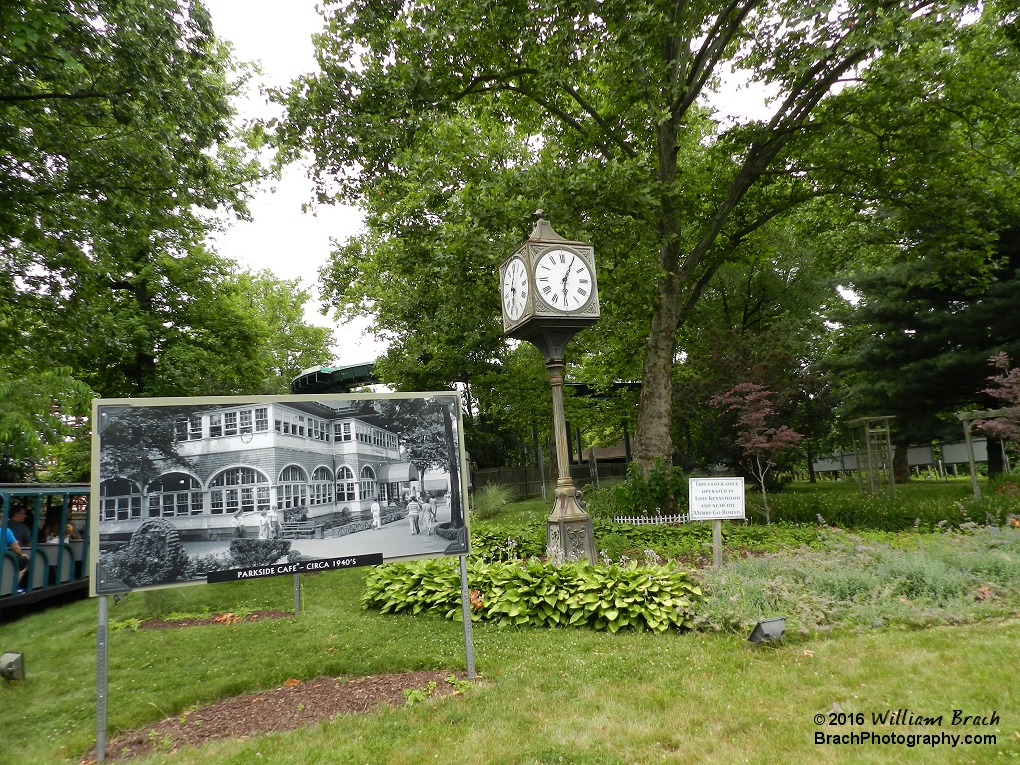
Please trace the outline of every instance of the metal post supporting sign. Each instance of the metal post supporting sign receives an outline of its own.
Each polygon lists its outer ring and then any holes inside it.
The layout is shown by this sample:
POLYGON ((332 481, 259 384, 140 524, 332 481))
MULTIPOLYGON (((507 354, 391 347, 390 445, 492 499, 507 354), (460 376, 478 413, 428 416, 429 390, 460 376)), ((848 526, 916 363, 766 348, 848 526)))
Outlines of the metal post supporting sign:
POLYGON ((105 758, 107 719, 107 683, 108 651, 108 595, 99 595, 99 615, 97 631, 96 693, 97 762, 103 762, 105 758))
POLYGON ((472 634, 471 607, 467 571, 467 556, 460 556, 460 570, 462 605, 462 611, 464 626, 464 633, 467 676, 470 681, 476 677, 472 634))
POLYGON ((97 743, 97 762, 102 762, 105 758, 107 719, 107 688, 109 643, 108 636, 108 621, 109 614, 108 595, 127 592, 130 588, 120 581, 112 579, 107 571, 102 565, 97 563, 94 568, 93 579, 95 591, 98 597, 98 612, 96 666, 96 721, 97 743))
POLYGON ((689 478, 689 521, 706 520, 713 520, 713 563, 717 567, 722 565, 721 521, 725 519, 745 519, 744 482, 743 477, 722 477, 718 478, 689 478))

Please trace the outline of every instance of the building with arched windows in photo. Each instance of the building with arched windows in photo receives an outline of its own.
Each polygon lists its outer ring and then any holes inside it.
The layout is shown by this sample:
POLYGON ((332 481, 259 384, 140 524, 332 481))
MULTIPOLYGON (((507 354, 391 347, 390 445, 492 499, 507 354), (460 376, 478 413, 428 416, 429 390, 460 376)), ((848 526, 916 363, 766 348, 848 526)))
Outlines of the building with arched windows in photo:
POLYGON ((107 539, 126 539, 146 518, 172 518, 182 539, 193 541, 228 539, 234 533, 234 520, 238 513, 247 526, 257 525, 257 514, 266 509, 281 523, 298 520, 325 521, 331 518, 368 516, 373 502, 392 506, 423 487, 417 468, 406 458, 399 434, 386 427, 380 417, 344 402, 281 402, 225 406, 195 405, 165 413, 166 427, 173 429, 172 449, 178 459, 163 454, 152 459, 148 469, 129 476, 101 474, 99 505, 101 534, 107 539), (150 473, 144 480, 136 476, 141 472, 150 473))

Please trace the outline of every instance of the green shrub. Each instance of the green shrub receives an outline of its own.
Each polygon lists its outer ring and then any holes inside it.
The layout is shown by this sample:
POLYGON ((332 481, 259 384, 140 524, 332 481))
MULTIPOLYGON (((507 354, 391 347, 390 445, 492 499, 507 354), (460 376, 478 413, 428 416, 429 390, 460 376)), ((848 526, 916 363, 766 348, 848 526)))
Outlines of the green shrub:
MULTIPOLYGON (((978 502, 971 498, 969 484, 964 482, 897 485, 895 498, 885 495, 860 495, 855 482, 795 487, 769 500, 772 519, 801 524, 824 524, 851 529, 873 529, 893 532, 916 528, 927 531, 958 527, 967 523, 1001 526, 1007 525, 1011 515, 1020 512, 1020 497, 1012 496, 1008 487, 1002 491, 995 490, 1006 483, 991 485, 978 502)), ((748 494, 746 501, 748 519, 756 524, 765 521, 760 496, 748 494)))
MULTIPOLYGON (((706 568, 696 572, 707 598, 695 618, 696 627, 743 631, 765 616, 786 616, 789 630, 807 632, 837 628, 873 628, 892 623, 913 626, 960 623, 1014 615, 1020 607, 1020 530, 978 529, 964 533, 904 535, 911 543, 908 549, 851 533, 822 532, 816 546, 762 557, 733 561, 720 569, 706 568)), ((902 542, 895 535, 886 535, 888 542, 902 542)))
POLYGON ((472 509, 475 517, 481 520, 485 520, 495 518, 513 497, 513 492, 509 487, 498 483, 491 483, 474 492, 472 504, 472 509))
MULTIPOLYGON (((469 565, 469 587, 475 591, 473 620, 493 621, 502 626, 523 625, 542 627, 563 626, 589 627, 614 633, 623 628, 663 632, 671 627, 692 628, 695 606, 702 598, 702 592, 687 573, 662 566, 597 567, 579 563, 557 566, 532 559, 525 563, 485 562, 474 558, 469 565)), ((459 579, 457 565, 443 559, 386 565, 373 570, 367 580, 361 604, 388 612, 437 612, 449 618, 459 618, 461 612, 459 579)))
POLYGON ((471 553, 486 562, 515 560, 543 556, 545 552, 545 527, 537 524, 525 525, 507 525, 500 524, 492 526, 488 525, 482 527, 476 525, 471 528, 471 553))
MULTIPOLYGON (((633 526, 597 519, 593 523, 596 549, 617 562, 621 557, 644 558, 644 550, 654 550, 661 558, 692 559, 711 552, 711 523, 693 523, 676 526, 668 525, 633 526)), ((487 562, 545 556, 545 524, 505 524, 497 521, 493 523, 477 524, 471 527, 472 554, 487 562)), ((755 552, 770 552, 802 546, 818 546, 819 537, 817 526, 797 525, 781 523, 764 526, 724 522, 722 530, 724 544, 727 548, 755 552)))
POLYGON ((666 515, 686 512, 688 503, 687 476, 680 468, 670 467, 662 459, 656 460, 645 477, 635 462, 628 464, 628 475, 626 479, 604 489, 584 492, 587 508, 593 517, 611 519, 616 516, 643 516, 666 515))
POLYGON ((161 588, 143 592, 142 596, 146 611, 154 618, 163 619, 176 611, 180 610, 184 597, 179 588, 161 588))

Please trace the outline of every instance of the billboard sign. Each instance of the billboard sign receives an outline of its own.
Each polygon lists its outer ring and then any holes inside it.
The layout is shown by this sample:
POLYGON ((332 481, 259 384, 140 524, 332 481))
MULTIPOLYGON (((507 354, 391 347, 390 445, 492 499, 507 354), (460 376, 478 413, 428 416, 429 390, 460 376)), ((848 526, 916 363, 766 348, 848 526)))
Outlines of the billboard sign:
POLYGON ((120 399, 97 399, 93 406, 92 497, 92 558, 99 566, 90 586, 93 594, 329 570, 411 559, 468 553, 465 456, 459 395, 451 392, 430 393, 120 399))

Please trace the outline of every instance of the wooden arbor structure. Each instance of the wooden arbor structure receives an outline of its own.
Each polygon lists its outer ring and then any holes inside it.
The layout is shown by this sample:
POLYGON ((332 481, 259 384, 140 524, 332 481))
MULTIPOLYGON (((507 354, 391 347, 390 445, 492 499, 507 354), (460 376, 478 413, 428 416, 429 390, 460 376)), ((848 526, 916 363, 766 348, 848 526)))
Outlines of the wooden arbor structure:
POLYGON ((956 417, 960 420, 963 426, 967 450, 973 499, 981 499, 981 494, 977 478, 976 463, 974 453, 972 429, 975 421, 1007 416, 1015 416, 1017 412, 1016 408, 1002 408, 1004 409, 961 412, 956 413, 956 417))
POLYGON ((893 450, 890 426, 894 417, 890 416, 857 418, 847 423, 852 439, 855 456, 856 472, 860 493, 865 494, 865 484, 869 493, 874 495, 886 490, 895 498, 895 480, 893 466, 893 450))

